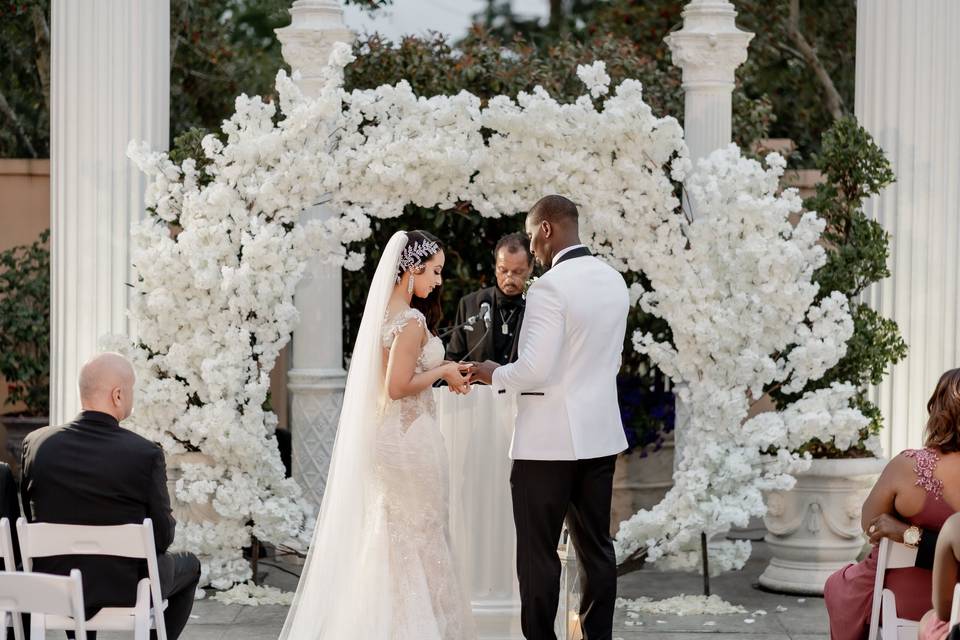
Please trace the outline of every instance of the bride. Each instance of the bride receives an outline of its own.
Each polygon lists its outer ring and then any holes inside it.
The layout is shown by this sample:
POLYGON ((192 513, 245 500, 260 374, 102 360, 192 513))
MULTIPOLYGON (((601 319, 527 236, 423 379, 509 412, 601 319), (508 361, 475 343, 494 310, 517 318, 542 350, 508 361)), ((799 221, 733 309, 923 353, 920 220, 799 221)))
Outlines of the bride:
POLYGON ((444 253, 438 239, 423 230, 395 233, 385 248, 370 287, 349 370, 337 434, 320 513, 298 588, 280 636, 281 640, 459 640, 475 638, 470 607, 457 576, 448 533, 448 470, 444 444, 436 418, 431 385, 443 378, 455 393, 469 393, 469 372, 466 365, 444 361, 444 347, 436 335, 444 253))

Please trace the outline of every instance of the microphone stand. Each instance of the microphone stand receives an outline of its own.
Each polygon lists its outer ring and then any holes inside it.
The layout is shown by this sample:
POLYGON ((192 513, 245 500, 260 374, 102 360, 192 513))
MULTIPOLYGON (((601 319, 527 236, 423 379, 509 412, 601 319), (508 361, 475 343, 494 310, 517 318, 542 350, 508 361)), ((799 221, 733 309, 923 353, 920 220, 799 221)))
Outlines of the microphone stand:
POLYGON ((473 331, 473 326, 481 316, 481 312, 469 317, 463 322, 453 326, 438 335, 438 337, 442 339, 448 336, 461 327, 469 327, 468 331, 473 331))
MULTIPOLYGON (((440 337, 448 335, 458 328, 465 325, 470 325, 472 331, 472 326, 481 315, 479 313, 470 317, 465 322, 455 326, 443 333, 440 337)), ((489 332, 491 325, 484 322, 485 329, 480 340, 464 357, 460 362, 466 361, 471 354, 483 343, 483 340, 489 332)), ((444 380, 440 379, 434 383, 434 387, 444 386, 446 384, 444 380)))
POLYGON ((483 340, 490 331, 490 325, 484 322, 485 328, 484 332, 481 336, 481 339, 477 343, 461 360, 460 362, 467 361, 470 355, 475 351, 483 344, 483 340))

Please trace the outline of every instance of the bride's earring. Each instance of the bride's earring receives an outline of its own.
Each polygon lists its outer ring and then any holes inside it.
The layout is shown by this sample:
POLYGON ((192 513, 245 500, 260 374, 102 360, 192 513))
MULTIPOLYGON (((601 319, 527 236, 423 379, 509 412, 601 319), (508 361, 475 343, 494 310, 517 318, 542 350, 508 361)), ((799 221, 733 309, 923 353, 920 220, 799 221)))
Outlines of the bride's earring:
POLYGON ((414 290, 414 278, 412 274, 409 275, 407 291, 410 294, 412 294, 414 290))

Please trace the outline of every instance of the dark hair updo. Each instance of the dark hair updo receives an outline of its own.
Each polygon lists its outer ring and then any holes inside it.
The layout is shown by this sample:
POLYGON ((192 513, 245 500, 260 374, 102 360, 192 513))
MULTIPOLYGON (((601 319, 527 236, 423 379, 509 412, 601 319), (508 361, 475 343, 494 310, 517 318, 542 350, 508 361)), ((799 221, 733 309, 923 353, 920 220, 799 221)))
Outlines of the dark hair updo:
MULTIPOLYGON (((444 248, 440 240, 432 234, 423 230, 406 231, 407 239, 407 244, 401 255, 401 263, 398 267, 397 279, 402 279, 403 274, 411 268, 408 263, 409 258, 414 260, 413 268, 420 267, 444 248)), ((411 301, 411 307, 419 310, 425 316, 428 330, 435 335, 443 316, 441 305, 442 285, 434 288, 426 298, 420 298, 414 295, 411 301)))

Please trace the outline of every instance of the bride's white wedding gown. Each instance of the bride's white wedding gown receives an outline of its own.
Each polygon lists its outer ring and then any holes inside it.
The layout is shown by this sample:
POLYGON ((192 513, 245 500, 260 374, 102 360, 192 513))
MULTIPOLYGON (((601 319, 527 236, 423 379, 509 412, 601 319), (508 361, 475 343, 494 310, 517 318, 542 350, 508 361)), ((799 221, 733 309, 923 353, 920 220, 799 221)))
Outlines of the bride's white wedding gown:
MULTIPOLYGON (((457 576, 449 535, 449 487, 447 454, 437 419, 432 387, 416 395, 387 402, 376 439, 375 477, 382 500, 382 526, 386 527, 390 543, 388 558, 391 581, 385 588, 393 601, 391 638, 417 640, 460 640, 474 637, 472 614, 457 576)), ((412 320, 425 332, 426 321, 417 309, 409 309, 385 320, 382 337, 383 347, 388 351, 403 326, 412 320)), ((444 362, 445 350, 439 337, 431 335, 421 350, 416 367, 417 374, 436 367, 444 362)))
POLYGON ((424 342, 415 368, 419 373, 442 364, 445 353, 440 339, 426 332, 424 315, 412 308, 388 318, 386 312, 397 277, 400 257, 407 241, 406 233, 396 232, 385 247, 371 284, 352 355, 323 499, 298 587, 279 640, 472 640, 475 636, 471 609, 457 574, 449 536, 448 466, 444 442, 436 416, 432 388, 392 402, 386 392, 385 361, 397 335, 405 324, 430 336, 424 342))

